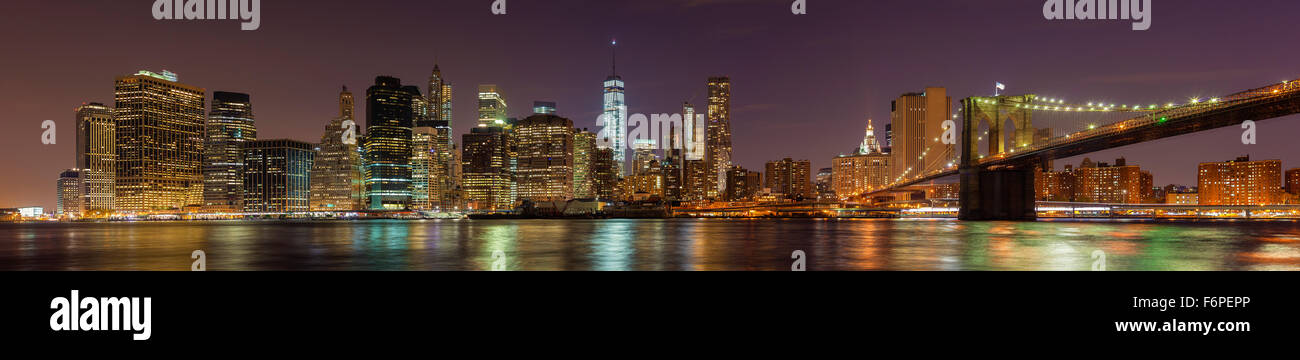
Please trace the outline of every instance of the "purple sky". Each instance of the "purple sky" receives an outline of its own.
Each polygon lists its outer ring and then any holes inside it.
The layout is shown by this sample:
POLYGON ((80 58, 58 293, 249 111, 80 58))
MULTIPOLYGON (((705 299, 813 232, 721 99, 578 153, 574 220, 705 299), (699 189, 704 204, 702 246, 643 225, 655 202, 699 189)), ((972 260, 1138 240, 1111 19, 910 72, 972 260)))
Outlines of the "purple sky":
MULTIPOLYGON (((631 113, 678 113, 683 100, 704 105, 707 77, 725 74, 733 79, 733 122, 735 157, 742 166, 760 170, 765 161, 789 157, 812 160, 815 168, 828 167, 833 156, 850 151, 860 141, 865 120, 872 117, 883 131, 892 98, 930 86, 946 86, 954 99, 991 93, 994 81, 1007 84, 1011 93, 1034 93, 1071 99, 1150 104, 1210 97, 1300 77, 1299 2, 1291 0, 1234 1, 1156 0, 1151 31, 1131 31, 1128 21, 1048 21, 1042 18, 1042 1, 809 0, 809 15, 793 16, 789 10, 792 0, 509 0, 508 15, 490 15, 490 0, 263 1, 261 30, 241 32, 237 21, 154 21, 149 9, 153 0, 87 1, 21 1, 0 2, 3 82, 0 86, 0 138, 14 154, 0 158, 0 207, 54 206, 57 172, 74 165, 74 108, 84 102, 112 103, 113 77, 143 69, 175 71, 183 82, 213 90, 251 93, 260 137, 318 141, 324 125, 335 113, 338 88, 345 84, 362 98, 376 75, 392 75, 422 86, 436 60, 455 87, 455 121, 458 133, 466 132, 476 117, 475 92, 479 83, 496 83, 503 89, 515 118, 529 115, 533 100, 558 101, 560 114, 593 129, 600 106, 601 81, 609 74, 609 38, 619 39, 619 71, 626 81, 631 113), (40 123, 47 118, 59 123, 58 145, 40 144, 40 123)), ((1241 146, 1240 130, 1228 128, 1092 154, 1094 160, 1110 161, 1119 156, 1154 172, 1156 184, 1194 184, 1197 162, 1225 160, 1249 153, 1256 159, 1282 159, 1285 167, 1300 167, 1299 122, 1294 117, 1260 123, 1259 145, 1241 146)))

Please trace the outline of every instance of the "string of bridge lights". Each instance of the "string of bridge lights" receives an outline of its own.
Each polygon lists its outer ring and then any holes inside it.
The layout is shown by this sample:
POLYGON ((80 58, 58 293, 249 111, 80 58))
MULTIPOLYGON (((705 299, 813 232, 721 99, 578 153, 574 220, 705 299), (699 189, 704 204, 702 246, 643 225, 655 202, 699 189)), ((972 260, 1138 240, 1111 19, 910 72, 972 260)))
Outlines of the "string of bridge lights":
MULTIPOLYGON (((1189 99, 1187 104, 1169 103, 1163 106, 1152 104, 1146 106, 1097 102, 1090 102, 1085 105, 1079 104, 1067 103, 1064 99, 1039 97, 1035 96, 1031 101, 1037 104, 1016 103, 1014 108, 1033 110, 1068 112, 1144 112, 1159 111, 1184 106, 1220 103, 1222 99, 1214 98, 1206 100, 1195 98, 1189 99)), ((1002 101, 985 98, 980 98, 976 102, 982 104, 998 104, 1002 101)))

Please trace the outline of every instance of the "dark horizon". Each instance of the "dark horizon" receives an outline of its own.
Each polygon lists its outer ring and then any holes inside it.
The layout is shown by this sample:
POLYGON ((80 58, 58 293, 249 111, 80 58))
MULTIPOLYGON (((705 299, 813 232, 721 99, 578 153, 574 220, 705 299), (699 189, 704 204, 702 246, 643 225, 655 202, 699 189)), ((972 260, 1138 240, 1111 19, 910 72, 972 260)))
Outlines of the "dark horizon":
MULTIPOLYGON (((1156 3, 1151 30, 1133 32, 1126 21, 1065 22, 1042 19, 1042 0, 984 1, 809 1, 809 15, 790 15, 790 0, 509 1, 508 15, 491 15, 488 1, 368 1, 262 2, 260 30, 241 32, 237 21, 155 21, 148 10, 153 0, 123 1, 5 2, 0 9, 11 16, 0 27, 23 37, 10 39, 0 63, 11 72, 0 89, 6 126, 0 138, 16 147, 17 156, 3 157, 0 166, 15 175, 0 177, 0 207, 38 206, 53 209, 57 172, 74 166, 73 109, 85 102, 113 103, 113 78, 143 70, 176 72, 183 83, 206 88, 210 102, 213 91, 250 93, 260 138, 287 138, 317 143, 327 122, 337 114, 337 92, 345 85, 358 97, 357 114, 364 114, 364 93, 376 76, 390 75, 423 89, 435 62, 454 87, 456 140, 475 123, 477 85, 498 84, 507 98, 511 117, 527 117, 534 101, 557 101, 559 115, 572 119, 578 128, 596 128, 602 80, 610 73, 609 40, 619 39, 618 73, 626 81, 629 113, 679 113, 684 100, 703 107, 707 77, 725 75, 732 79, 734 157, 738 165, 761 171, 766 161, 788 158, 812 160, 814 173, 859 144, 867 118, 873 119, 882 142, 892 99, 931 86, 946 86, 954 100, 991 94, 994 82, 1008 84, 1008 92, 1133 104, 1183 102, 1192 97, 1208 98, 1300 77, 1299 49, 1294 47, 1300 26, 1290 19, 1300 5, 1291 1, 1228 2, 1201 0, 1156 3), (40 144, 40 123, 46 119, 58 122, 58 145, 40 144)), ((1119 156, 1155 174, 1155 185, 1196 183, 1196 163, 1230 160, 1248 154, 1255 160, 1281 159, 1284 170, 1300 167, 1300 154, 1285 135, 1300 133, 1300 122, 1293 116, 1259 123, 1259 145, 1241 145, 1239 128, 1225 128, 1089 154, 1094 161, 1111 162, 1119 156)), ((1080 157, 1057 160, 1057 167, 1079 164, 1080 157)))

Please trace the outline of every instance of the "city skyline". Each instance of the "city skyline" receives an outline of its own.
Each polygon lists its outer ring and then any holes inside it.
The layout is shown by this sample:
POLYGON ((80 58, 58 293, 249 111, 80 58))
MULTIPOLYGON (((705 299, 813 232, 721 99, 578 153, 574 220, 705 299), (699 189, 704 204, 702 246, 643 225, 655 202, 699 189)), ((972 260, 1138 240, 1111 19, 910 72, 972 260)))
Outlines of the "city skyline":
MULTIPOLYGON (((796 40, 820 27, 807 19, 787 19, 777 10, 769 14, 761 1, 754 4, 695 5, 676 3, 659 10, 624 6, 596 6, 565 18, 583 18, 587 12, 665 12, 689 18, 730 13, 718 27, 701 26, 713 41, 694 41, 670 34, 663 36, 689 47, 704 47, 726 38, 740 43, 728 54, 704 50, 684 61, 661 61, 650 55, 672 48, 640 26, 629 25, 622 30, 591 26, 558 30, 568 51, 601 56, 581 56, 579 69, 520 56, 494 56, 498 52, 527 54, 526 38, 488 47, 454 46, 465 41, 448 37, 440 50, 412 49, 409 56, 370 63, 353 58, 332 65, 332 60, 295 58, 309 70, 287 68, 278 59, 247 60, 205 53, 206 59, 157 53, 100 61, 51 74, 64 87, 43 91, 45 85, 21 74, 2 90, 5 99, 12 99, 4 139, 32 157, 5 160, 0 166, 23 170, 22 174, 5 178, 0 192, 0 204, 7 206, 41 205, 53 209, 54 177, 72 164, 72 108, 88 102, 112 103, 111 79, 143 69, 174 71, 182 76, 182 82, 207 89, 208 100, 214 91, 248 93, 258 107, 258 137, 317 141, 322 127, 335 117, 338 86, 362 89, 377 75, 390 75, 418 85, 437 61, 457 89, 454 139, 459 139, 475 121, 472 91, 479 84, 497 83, 513 106, 508 117, 525 118, 532 110, 520 105, 537 100, 555 100, 562 116, 573 119, 577 128, 593 128, 601 107, 591 85, 609 75, 607 39, 616 35, 621 41, 619 75, 626 79, 629 113, 679 113, 683 101, 707 105, 703 78, 727 74, 735 81, 733 100, 734 164, 759 170, 765 162, 789 157, 812 160, 814 169, 830 167, 831 160, 862 140, 860 129, 868 118, 876 118, 879 132, 884 128, 890 98, 928 86, 945 86, 953 99, 990 93, 994 81, 1008 84, 1010 93, 1035 93, 1078 99, 1108 99, 1117 102, 1163 102, 1226 94, 1261 83, 1294 77, 1296 66, 1271 60, 1197 53, 1197 60, 1182 60, 1188 53, 1176 46, 1214 40, 1216 25, 1196 22, 1209 7, 1226 16, 1267 16, 1211 3, 1187 2, 1193 10, 1162 9, 1160 24, 1147 33, 1137 34, 1101 25, 1048 27, 1040 37, 1089 34, 1095 39, 1144 45, 1137 50, 1150 52, 1150 64, 1133 66, 1101 58, 1115 50, 1095 50, 1096 59, 1027 61, 1015 58, 1016 48, 1001 65, 923 56, 921 51, 901 51, 909 61, 885 66, 891 69, 923 68, 931 70, 909 76, 882 74, 868 68, 889 63, 873 59, 856 46, 796 40), (841 49, 853 54, 845 58, 811 59, 814 64, 798 66, 791 54, 780 53, 768 58, 753 57, 762 38, 776 39, 772 45, 796 54, 798 49, 841 49), (55 120, 59 127, 59 144, 41 147, 38 124, 45 119, 55 120), (946 64, 988 68, 986 77, 952 75, 955 71, 935 69, 946 64), (857 81, 843 81, 812 68, 838 65, 857 81), (725 29, 749 29, 747 33, 727 35, 725 29), (757 23, 777 19, 769 26, 733 26, 757 23), (1154 66, 1165 60, 1173 66, 1154 66)), ((1271 134, 1300 133, 1300 124, 1283 119, 1262 123, 1260 145, 1246 147, 1235 142, 1241 130, 1223 129, 1090 154, 1093 159, 1125 158, 1155 173, 1155 184, 1195 185, 1196 163, 1225 161, 1245 154, 1257 159, 1281 159, 1284 170, 1300 166, 1285 140, 1271 134)), ((253 34, 219 31, 206 25, 146 22, 127 25, 123 35, 175 30, 175 34, 211 32, 197 37, 196 43, 215 42, 224 37, 247 37, 249 43, 265 42, 257 36, 284 36, 312 30, 284 28, 303 21, 268 2, 263 29, 253 34), (277 26, 272 19, 277 12, 287 24, 277 26)), ((1036 6, 990 4, 986 12, 1007 11, 1033 23, 1036 6)), ((476 7, 450 4, 448 12, 464 12, 467 18, 502 22, 476 7)), ((420 5, 380 4, 360 7, 363 16, 420 5)), ((835 4, 819 4, 808 18, 835 19, 835 4)), ((958 33, 934 34, 928 29, 919 36, 933 36, 938 44, 956 41, 958 33)), ((558 10, 518 4, 511 13, 553 12, 558 10)), ((1243 51, 1260 49, 1262 43, 1246 41, 1228 46, 1243 51)), ((18 67, 34 59, 18 54, 5 60, 18 67)), ((49 33, 39 34, 70 44, 87 44, 49 33)), ((510 30, 502 29, 483 36, 505 39, 510 30)), ((39 40, 28 39, 24 47, 41 49, 39 40)), ((325 2, 320 7, 334 10, 346 6, 325 2)), ((1263 23, 1257 32, 1286 24, 1263 23)), ((227 44, 233 48, 258 47, 250 44, 227 44)), ((851 5, 874 9, 891 5, 851 5)), ((325 43, 308 41, 307 50, 325 43)), ((1074 157, 1056 163, 1079 163, 1074 157)), ((24 11, 51 11, 59 6, 24 11)), ((1062 45, 1034 44, 1049 49, 1062 45)))

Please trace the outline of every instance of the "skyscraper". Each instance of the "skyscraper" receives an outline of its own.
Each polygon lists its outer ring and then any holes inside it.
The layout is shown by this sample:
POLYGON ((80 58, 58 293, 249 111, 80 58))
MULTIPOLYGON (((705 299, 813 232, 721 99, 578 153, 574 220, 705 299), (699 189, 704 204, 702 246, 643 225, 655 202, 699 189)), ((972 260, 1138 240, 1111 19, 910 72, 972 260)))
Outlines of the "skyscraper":
POLYGON ((436 63, 429 78, 428 84, 426 101, 429 115, 425 123, 417 123, 416 126, 424 126, 436 128, 440 126, 451 126, 451 112, 452 108, 451 99, 451 84, 444 79, 439 67, 436 63))
POLYGON ((625 94, 625 84, 622 78, 617 74, 616 57, 616 49, 617 41, 611 42, 612 50, 612 74, 606 78, 603 84, 603 113, 601 117, 604 127, 602 131, 609 140, 600 139, 602 147, 613 149, 614 159, 618 166, 617 176, 621 176, 626 173, 627 129, 627 122, 628 118, 625 94))
POLYGON ((1251 161, 1247 155, 1232 161, 1213 163, 1203 163, 1199 165, 1198 182, 1200 205, 1230 205, 1239 206, 1274 205, 1282 203, 1282 176, 1280 160, 1251 161))
POLYGON ((566 201, 574 198, 575 151, 573 122, 567 118, 546 114, 537 114, 522 120, 515 129, 518 145, 518 171, 516 176, 520 198, 537 202, 554 201, 566 201))
POLYGON ((704 160, 706 157, 706 141, 707 139, 706 128, 697 127, 698 124, 707 123, 704 121, 697 122, 696 119, 703 115, 697 113, 695 107, 691 103, 687 102, 683 104, 683 117, 682 138, 683 160, 704 160))
POLYGON ((117 158, 116 175, 116 206, 119 211, 131 212, 176 211, 191 205, 200 205, 203 201, 203 183, 202 166, 205 130, 205 89, 180 83, 175 74, 165 71, 161 74, 141 70, 136 74, 117 77, 115 81, 115 110, 117 158))
POLYGON ((684 160, 682 171, 682 188, 681 201, 699 201, 709 199, 709 194, 716 191, 716 179, 717 179, 707 161, 703 160, 684 160))
POLYGON ((502 127, 506 126, 507 114, 508 107, 505 99, 496 85, 490 84, 479 85, 478 104, 479 104, 478 113, 478 126, 483 127, 502 127))
POLYGON ((708 82, 708 87, 707 160, 714 175, 716 187, 708 194, 708 198, 717 198, 720 192, 725 186, 726 171, 731 167, 732 151, 730 109, 731 111, 731 97, 730 93, 731 83, 729 77, 711 77, 708 82))
POLYGON ((413 112, 413 98, 419 97, 418 90, 413 94, 410 87, 402 86, 400 80, 392 77, 380 76, 367 92, 367 118, 366 133, 363 149, 364 157, 365 189, 369 210, 409 210, 411 203, 411 182, 412 126, 416 116, 413 112))
POLYGON ((245 142, 242 150, 245 167, 243 172, 244 190, 243 198, 244 212, 259 213, 305 212, 310 210, 310 171, 313 166, 315 152, 313 144, 292 140, 278 139, 276 140, 257 140, 245 142))
POLYGON ((76 168, 84 171, 83 202, 86 211, 98 210, 104 212, 110 212, 115 209, 116 141, 116 124, 113 119, 112 109, 98 103, 90 103, 77 108, 76 114, 77 128, 76 168))
POLYGON ((508 148, 508 136, 502 127, 477 127, 471 129, 471 133, 463 135, 462 163, 463 161, 462 187, 466 206, 472 211, 513 211, 515 199, 511 191, 514 177, 510 169, 510 152, 508 148))
POLYGON ((427 186, 429 209, 434 210, 450 210, 455 208, 454 194, 456 183, 453 169, 457 166, 455 158, 452 119, 452 86, 443 76, 438 65, 435 65, 428 84, 427 102, 430 109, 428 120, 417 125, 433 129, 427 132, 430 137, 427 161, 427 186))
POLYGON ((434 148, 437 137, 437 130, 431 127, 419 126, 412 129, 412 147, 411 168, 412 174, 411 189, 412 193, 411 210, 433 210, 438 201, 434 199, 432 189, 441 179, 437 173, 440 168, 437 163, 441 158, 434 148))
POLYGON ((882 152, 882 148, 876 138, 874 128, 871 120, 869 118, 864 139, 858 150, 858 154, 865 154, 878 153, 882 152))
POLYGON ((339 98, 339 115, 328 123, 321 137, 310 175, 311 195, 311 211, 354 211, 363 209, 363 181, 360 154, 354 136, 352 144, 344 144, 344 121, 354 121, 353 95, 344 86, 339 98))
POLYGON ((592 186, 594 195, 599 199, 606 200, 613 199, 615 194, 615 188, 619 179, 618 172, 619 164, 614 159, 614 150, 611 148, 599 148, 594 152, 592 172, 593 174, 592 186))
POLYGON ((82 169, 68 169, 61 172, 57 182, 57 194, 56 215, 63 217, 76 218, 82 217, 86 210, 84 200, 84 196, 85 192, 83 188, 86 184, 85 173, 82 169))
POLYGON ((890 183, 890 166, 891 156, 877 152, 868 154, 845 155, 834 158, 831 179, 833 191, 836 197, 845 199, 883 188, 890 183))
POLYGON ((892 132, 893 180, 901 178, 910 178, 945 168, 956 159, 953 144, 942 144, 943 122, 951 118, 951 98, 947 96, 945 87, 929 87, 922 93, 909 93, 901 96, 891 104, 891 123, 889 128, 892 132))
POLYGON ((811 199, 815 198, 812 188, 811 177, 811 162, 807 160, 796 161, 790 158, 776 161, 771 161, 766 164, 766 178, 764 186, 777 194, 782 194, 789 199, 811 199))
POLYGON ((574 187, 574 198, 581 199, 589 199, 597 197, 594 191, 595 163, 596 149, 596 134, 583 129, 575 132, 574 141, 574 175, 573 179, 574 187))
POLYGON ((204 210, 214 212, 237 212, 242 210, 243 182, 243 167, 241 145, 257 139, 253 108, 248 94, 217 91, 213 93, 213 100, 205 129, 206 136, 204 164, 204 210))

